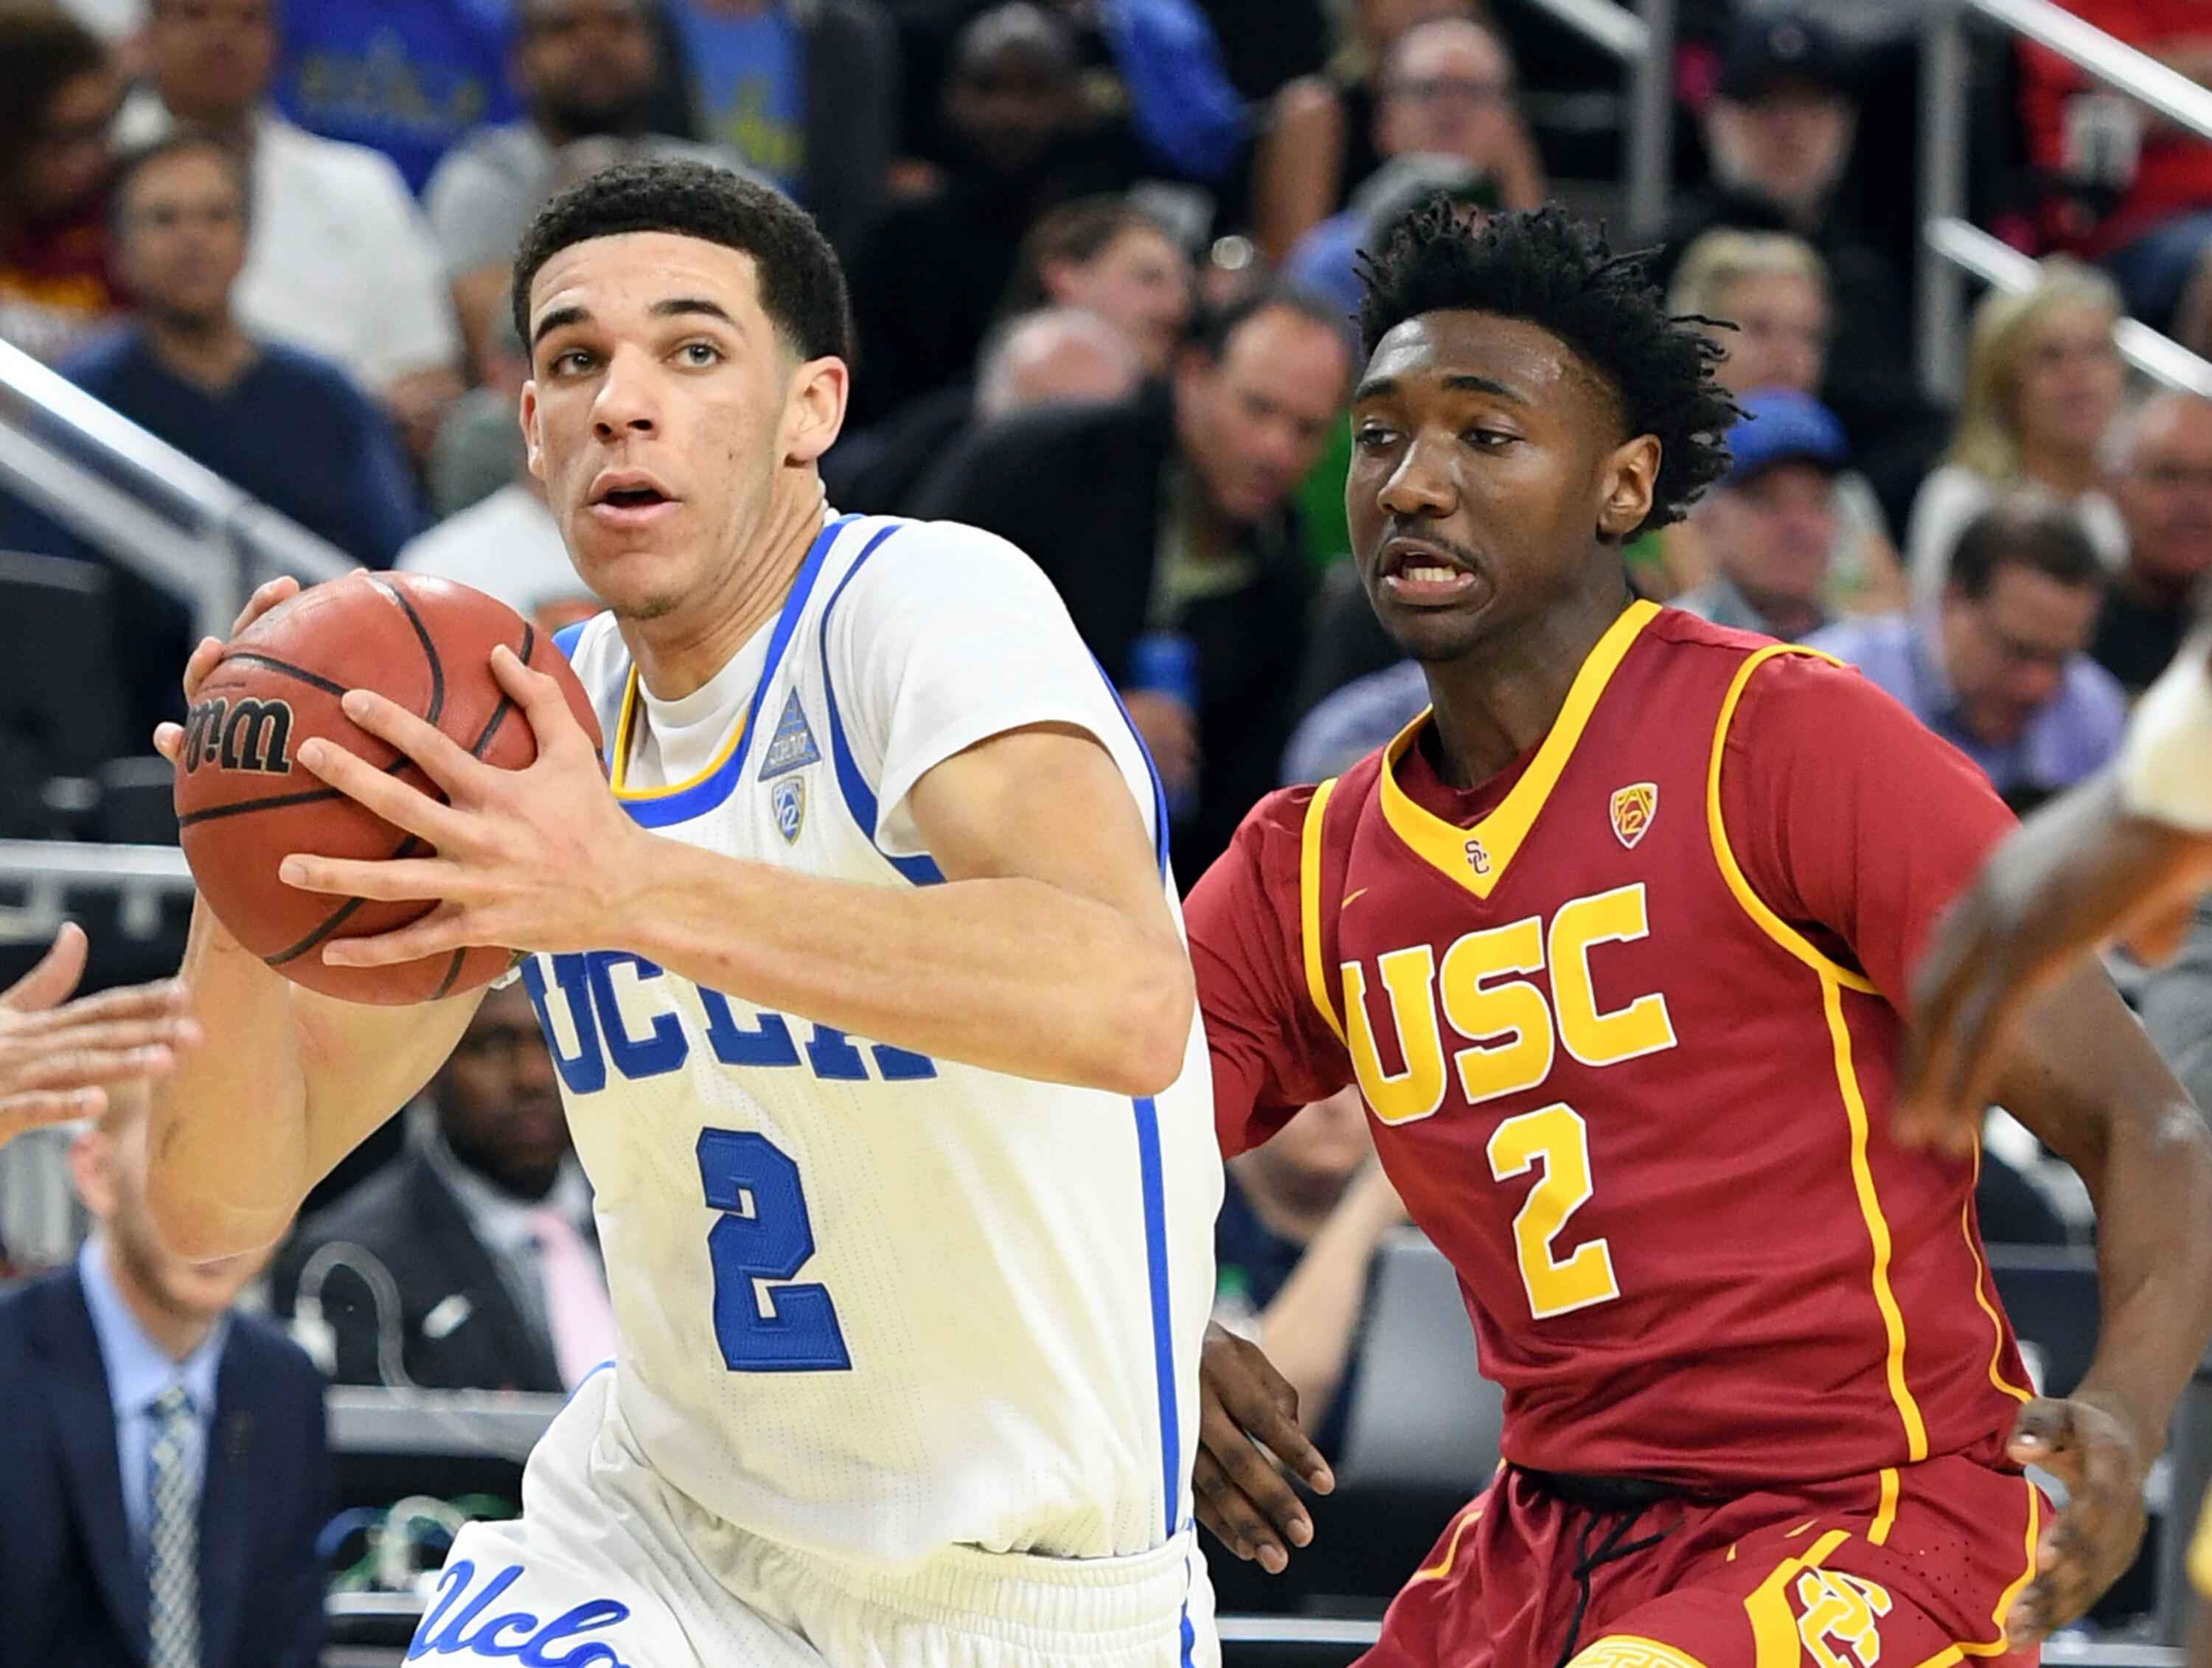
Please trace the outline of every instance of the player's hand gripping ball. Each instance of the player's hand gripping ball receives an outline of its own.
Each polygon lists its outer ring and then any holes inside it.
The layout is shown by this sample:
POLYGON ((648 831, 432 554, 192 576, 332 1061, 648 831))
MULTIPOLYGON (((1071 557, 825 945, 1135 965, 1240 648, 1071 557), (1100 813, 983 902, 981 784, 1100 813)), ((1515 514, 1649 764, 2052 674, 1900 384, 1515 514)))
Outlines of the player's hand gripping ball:
POLYGON ((445 797, 416 765, 344 716, 340 698, 351 688, 372 689, 420 715, 486 763, 512 770, 529 765, 538 751, 531 726, 493 677, 489 655, 503 642, 527 666, 557 679, 574 715, 598 746, 601 732, 581 685, 550 639, 497 600, 463 585, 420 575, 360 572, 310 588, 259 618, 231 642, 196 691, 179 753, 174 795, 184 852, 201 895, 234 938, 289 979, 325 994, 365 1004, 405 1005, 467 990, 490 982, 510 965, 509 949, 483 946, 376 969, 330 966, 319 953, 330 940, 396 931, 430 912, 433 902, 340 899, 288 886, 277 878, 280 861, 294 852, 362 860, 425 856, 426 843, 393 826, 295 764, 298 746, 310 736, 325 737, 440 801, 445 797))

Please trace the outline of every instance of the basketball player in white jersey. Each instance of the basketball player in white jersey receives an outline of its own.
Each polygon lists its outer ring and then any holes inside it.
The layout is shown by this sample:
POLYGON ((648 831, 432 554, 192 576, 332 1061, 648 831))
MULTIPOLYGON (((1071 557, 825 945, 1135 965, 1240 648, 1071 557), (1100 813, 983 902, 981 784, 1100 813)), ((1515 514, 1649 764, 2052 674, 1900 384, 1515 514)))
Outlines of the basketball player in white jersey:
POLYGON ((2212 884, 2212 634, 2192 636, 2135 709, 2118 765, 2034 813, 1994 851, 1975 883, 1951 909, 1915 976, 1915 1023, 1896 1117, 1899 1135, 1968 1152, 1978 1134, 2008 1034, 2030 1000, 2081 957, 2117 937, 2144 961, 2161 961, 2179 947, 2198 895, 2212 884))
MULTIPOLYGON (((371 966, 479 942, 514 946, 560 1068, 572 1130, 591 1180, 621 1337, 613 1365, 581 1385, 531 1459, 520 1521, 468 1528, 453 1546, 410 1657, 657 1668, 686 1665, 1173 1665, 1215 1659, 1188 1487, 1219 1178, 1205 1057, 1146 757, 1048 582, 1012 546, 967 527, 833 516, 814 467, 843 417, 848 327, 841 276, 810 219, 776 193, 710 167, 665 162, 619 168, 574 186, 542 212, 517 259, 515 306, 533 368, 520 408, 530 453, 582 579, 611 608, 564 643, 603 720, 606 773, 551 682, 500 650, 494 671, 533 725, 540 753, 527 770, 490 770, 391 702, 356 691, 347 710, 419 762, 451 799, 442 806, 325 742, 301 745, 304 767, 426 841, 436 856, 377 863, 289 858, 286 880, 320 893, 442 900, 415 927, 325 947, 328 959, 371 966)), ((268 1242, 319 1176, 422 1084, 459 1038, 474 997, 388 1011, 319 999, 261 966, 202 912, 183 971, 206 1038, 156 1101, 155 1208, 177 1248, 203 1257, 268 1242)))

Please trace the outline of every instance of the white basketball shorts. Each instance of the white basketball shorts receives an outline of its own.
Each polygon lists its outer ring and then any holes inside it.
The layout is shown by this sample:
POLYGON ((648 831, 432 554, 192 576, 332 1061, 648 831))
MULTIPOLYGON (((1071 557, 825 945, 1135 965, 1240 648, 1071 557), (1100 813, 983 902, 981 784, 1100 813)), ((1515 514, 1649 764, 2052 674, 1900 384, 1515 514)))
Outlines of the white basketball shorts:
POLYGON ((585 1381, 540 1440, 526 1464, 520 1519, 468 1525, 453 1544, 406 1659, 428 1665, 497 1660, 537 1668, 1218 1668, 1209 1586, 1192 1530, 1147 1554, 1074 1561, 956 1548, 913 1571, 896 1573, 825 1561, 748 1533, 710 1515, 665 1482, 636 1451, 615 1404, 615 1373, 605 1369, 585 1381))

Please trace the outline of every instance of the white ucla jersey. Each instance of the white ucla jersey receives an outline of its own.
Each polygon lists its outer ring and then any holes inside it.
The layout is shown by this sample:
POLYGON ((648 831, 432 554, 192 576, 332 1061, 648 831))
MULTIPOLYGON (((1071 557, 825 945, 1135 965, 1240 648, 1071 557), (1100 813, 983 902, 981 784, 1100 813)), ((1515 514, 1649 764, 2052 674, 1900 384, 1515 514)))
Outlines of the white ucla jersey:
MULTIPOLYGON (((591 1179, 620 1330, 617 1402, 646 1458, 678 1490, 743 1530, 834 1557, 908 1564, 957 1543, 1078 1558, 1157 1548, 1188 1517, 1198 1348, 1212 1293, 1212 1227, 1222 1191, 1206 1045, 1195 1021, 1177 1083, 1146 1100, 1030 1080, 914 1053, 698 986, 629 953, 534 955, 523 971, 558 1063, 575 1142, 591 1179)), ((1155 831, 1159 807, 1144 751, 1048 581, 1012 545, 965 527, 844 517, 824 526, 783 607, 705 692, 661 711, 673 752, 665 752, 614 621, 604 614, 564 641, 609 738, 615 792, 641 825, 698 848, 856 885, 900 888, 939 882, 904 805, 915 779, 943 758, 1019 724, 1075 723, 1105 743, 1155 831), (696 749, 701 701, 726 711, 709 750, 696 749)))

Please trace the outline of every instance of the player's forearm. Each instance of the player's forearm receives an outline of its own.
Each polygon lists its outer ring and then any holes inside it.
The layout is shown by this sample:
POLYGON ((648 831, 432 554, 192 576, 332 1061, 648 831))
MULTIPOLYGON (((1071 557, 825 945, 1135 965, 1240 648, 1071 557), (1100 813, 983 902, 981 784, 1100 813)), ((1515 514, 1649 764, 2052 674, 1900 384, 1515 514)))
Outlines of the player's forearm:
POLYGON ((287 983, 221 930, 202 904, 197 905, 180 975, 206 1041, 150 1091, 149 1202, 164 1238, 179 1253, 196 1259, 216 1257, 269 1244, 282 1233, 305 1191, 309 1147, 305 1077, 292 1034, 287 983))
POLYGON ((2166 1417, 2212 1336, 2212 1244, 2200 1230, 2212 1213, 2212 1143, 2203 1122, 2099 969, 2090 965, 2067 977, 2029 1009, 2002 1092, 2002 1103, 2080 1172, 2097 1208, 2101 1324, 2093 1364, 2075 1394, 2098 1400, 2125 1421, 2146 1462, 2162 1446, 2166 1417))
POLYGON ((901 1048, 1024 1076, 1144 1096, 1165 1088, 1180 1073, 1195 1009, 1188 959, 1170 926, 1155 931, 1109 906, 1036 880, 1017 879, 964 880, 908 891, 831 881, 671 844, 625 908, 621 945, 698 983, 901 1048))

